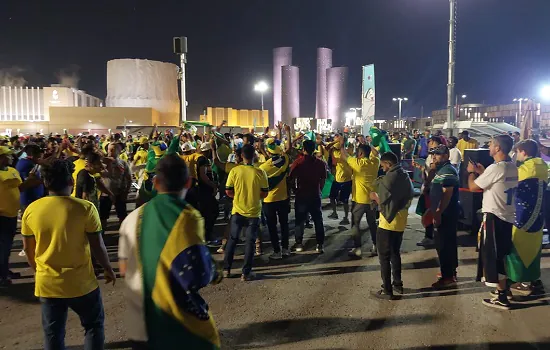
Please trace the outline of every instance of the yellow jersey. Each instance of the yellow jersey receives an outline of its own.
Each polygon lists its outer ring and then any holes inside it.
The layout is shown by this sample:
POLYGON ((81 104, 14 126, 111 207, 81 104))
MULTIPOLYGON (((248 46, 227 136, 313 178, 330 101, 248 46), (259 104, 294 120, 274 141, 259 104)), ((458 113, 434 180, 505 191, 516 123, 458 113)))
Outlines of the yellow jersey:
POLYGON ((230 190, 234 191, 233 207, 232 214, 239 214, 245 217, 254 218, 259 218, 261 214, 262 203, 261 192, 269 192, 268 179, 264 170, 255 167, 251 165, 240 165, 230 170, 226 184, 226 190, 230 190))
POLYGON ((400 232, 404 232, 407 224, 408 214, 408 207, 398 212, 392 222, 388 222, 384 216, 380 212, 379 223, 379 227, 386 230, 391 231, 400 232))
POLYGON ((263 199, 264 203, 268 203, 282 201, 288 199, 288 192, 287 183, 288 171, 290 164, 289 155, 283 154, 275 160, 272 158, 260 165, 260 169, 264 170, 268 177, 268 183, 270 186, 269 194, 263 199))
POLYGON ((341 150, 334 150, 332 155, 333 161, 336 165, 335 181, 340 183, 352 181, 352 170, 349 166, 348 163, 341 158, 341 150))
POLYGON ((460 152, 463 156, 464 154, 464 150, 469 149, 477 149, 479 146, 479 142, 476 140, 472 138, 471 138, 467 141, 463 140, 465 139, 460 139, 457 144, 456 147, 460 152))
POLYGON ((352 201, 353 201, 359 204, 371 204, 370 193, 375 190, 374 183, 378 175, 378 171, 380 166, 380 162, 379 158, 372 155, 368 158, 363 158, 359 159, 355 157, 348 157, 347 162, 353 172, 352 183, 352 201))
POLYGON ((19 173, 15 168, 8 167, 4 170, 0 170, 0 216, 9 217, 17 217, 20 207, 20 192, 19 187, 22 183, 19 173))
POLYGON ((203 157, 204 156, 200 153, 194 153, 190 154, 184 155, 179 156, 184 160, 187 165, 188 166, 190 175, 193 179, 198 180, 197 166, 199 158, 203 157))
POLYGON ((49 196, 37 200, 28 206, 23 215, 21 233, 25 236, 34 236, 36 241, 35 259, 36 263, 35 292, 36 297, 59 298, 71 298, 83 296, 95 290, 98 286, 91 261, 90 249, 87 234, 100 234, 102 229, 98 212, 92 203, 78 198, 63 196, 49 196))

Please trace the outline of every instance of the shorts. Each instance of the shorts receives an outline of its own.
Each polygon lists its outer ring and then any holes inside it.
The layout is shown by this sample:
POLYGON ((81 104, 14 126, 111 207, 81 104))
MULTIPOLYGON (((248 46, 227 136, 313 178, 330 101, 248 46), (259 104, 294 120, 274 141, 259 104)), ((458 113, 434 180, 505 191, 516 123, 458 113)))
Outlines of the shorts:
POLYGON ((505 221, 499 218, 495 215, 491 213, 484 213, 484 219, 480 230, 479 245, 478 274, 478 280, 484 277, 486 285, 490 287, 496 287, 499 281, 507 276, 505 265, 506 256, 510 254, 513 246, 512 239, 512 228, 513 224, 505 221))
POLYGON ((334 181, 332 184, 330 192, 330 199, 334 199, 344 203, 348 203, 350 195, 351 195, 352 187, 352 181, 344 182, 338 182, 334 181))

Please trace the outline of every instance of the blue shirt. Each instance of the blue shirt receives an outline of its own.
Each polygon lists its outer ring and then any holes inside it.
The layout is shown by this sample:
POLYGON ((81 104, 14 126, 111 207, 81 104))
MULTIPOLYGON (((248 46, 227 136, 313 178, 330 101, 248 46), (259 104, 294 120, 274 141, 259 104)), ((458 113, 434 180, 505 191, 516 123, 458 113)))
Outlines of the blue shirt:
MULTIPOLYGON (((20 199, 20 203, 22 208, 24 208, 36 200, 41 198, 45 196, 45 191, 44 187, 41 183, 39 186, 33 187, 21 192, 20 199)), ((20 175, 23 182, 29 175, 30 171, 34 168, 36 164, 32 160, 25 158, 21 158, 17 163, 16 168, 20 175)), ((42 178, 39 169, 35 174, 38 178, 42 178)))

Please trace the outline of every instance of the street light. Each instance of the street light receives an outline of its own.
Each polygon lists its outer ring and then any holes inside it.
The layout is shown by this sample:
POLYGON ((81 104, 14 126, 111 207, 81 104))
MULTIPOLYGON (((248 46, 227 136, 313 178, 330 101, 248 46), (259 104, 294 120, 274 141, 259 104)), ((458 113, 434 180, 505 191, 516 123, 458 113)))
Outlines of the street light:
POLYGON ((401 121, 402 115, 402 103, 403 101, 407 102, 408 100, 408 98, 406 97, 398 97, 391 99, 395 102, 398 102, 399 108, 399 119, 397 120, 401 121))
POLYGON ((528 98, 514 98, 513 100, 514 102, 518 102, 518 112, 516 113, 515 124, 517 128, 518 126, 519 118, 521 118, 522 108, 522 102, 527 102, 528 100, 528 98))
POLYGON ((547 85, 542 87, 541 92, 540 94, 542 99, 546 100, 550 100, 550 85, 547 85))
POLYGON ((265 92, 268 90, 268 84, 262 81, 257 83, 254 86, 254 91, 259 92, 261 96, 261 110, 264 111, 264 101, 263 97, 265 92))

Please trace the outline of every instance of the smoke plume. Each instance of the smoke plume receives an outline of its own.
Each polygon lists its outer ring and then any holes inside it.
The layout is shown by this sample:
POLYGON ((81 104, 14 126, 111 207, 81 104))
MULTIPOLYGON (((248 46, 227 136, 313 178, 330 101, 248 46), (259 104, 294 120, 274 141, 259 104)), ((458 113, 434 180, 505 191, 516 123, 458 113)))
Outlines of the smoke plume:
POLYGON ((79 74, 80 66, 76 65, 77 64, 73 64, 69 66, 61 69, 55 74, 58 80, 59 84, 65 87, 78 88, 78 85, 80 78, 79 74))
POLYGON ((27 81, 22 75, 25 71, 25 69, 21 67, 17 66, 11 66, 13 67, 1 68, 0 71, 0 86, 6 86, 19 87, 27 85, 27 81))

